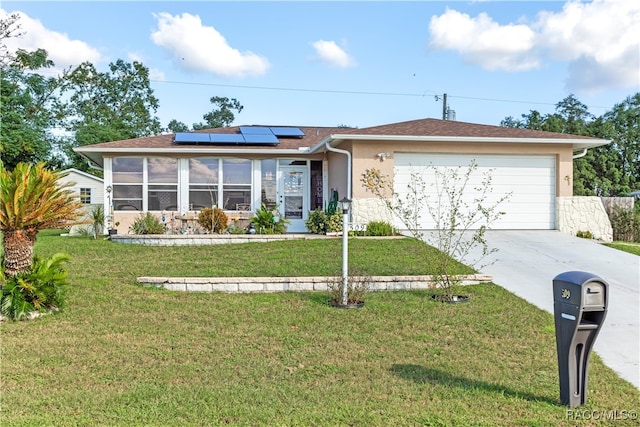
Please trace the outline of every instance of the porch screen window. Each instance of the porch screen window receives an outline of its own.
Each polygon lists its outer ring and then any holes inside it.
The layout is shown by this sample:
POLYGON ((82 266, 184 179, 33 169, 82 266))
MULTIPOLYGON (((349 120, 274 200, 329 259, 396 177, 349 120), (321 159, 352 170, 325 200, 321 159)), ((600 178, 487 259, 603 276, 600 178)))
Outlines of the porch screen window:
POLYGON ((80 200, 82 204, 91 204, 91 188, 80 188, 80 200))
POLYGON ((115 210, 119 211, 124 210, 129 210, 142 211, 143 205, 143 176, 144 158, 121 157, 119 158, 114 158, 112 164, 113 186, 113 202, 115 210))
POLYGON ((177 194, 178 172, 178 166, 177 159, 168 158, 152 157, 147 159, 148 201, 148 211, 177 210, 177 194))
POLYGON ((223 177, 222 196, 224 210, 251 210, 252 161, 243 159, 222 159, 222 173, 223 177))
POLYGON ((276 160, 272 159, 266 159, 261 161, 261 203, 265 204, 270 209, 275 208, 276 204, 276 160))
POLYGON ((215 158, 194 158, 189 160, 189 203, 193 210, 200 210, 207 207, 218 206, 219 159, 215 158))

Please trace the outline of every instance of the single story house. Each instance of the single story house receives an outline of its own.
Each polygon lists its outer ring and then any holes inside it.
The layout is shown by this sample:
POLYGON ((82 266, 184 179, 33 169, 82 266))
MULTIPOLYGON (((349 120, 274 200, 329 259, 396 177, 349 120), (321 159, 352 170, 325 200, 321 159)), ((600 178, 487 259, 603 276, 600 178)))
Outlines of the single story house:
POLYGON ((63 177, 59 180, 64 183, 68 183, 72 184, 69 188, 76 194, 84 205, 98 205, 104 203, 104 180, 98 177, 74 168, 70 168, 62 171, 63 177))
MULTIPOLYGON (((70 168, 62 171, 63 177, 59 179, 61 183, 70 184, 69 189, 73 191, 78 197, 81 202, 84 206, 82 219, 88 221, 90 217, 91 212, 95 206, 104 205, 105 201, 104 194, 105 193, 103 179, 98 177, 74 168, 70 168)), ((78 234, 81 228, 93 230, 91 224, 86 224, 76 225, 71 227, 70 234, 78 234)))
MULTIPOLYGON (((435 119, 420 119, 365 128, 270 126, 237 126, 147 137, 103 143, 75 148, 77 152, 104 171, 105 211, 112 215, 111 219, 127 228, 141 212, 151 212, 159 216, 182 215, 210 206, 222 207, 231 217, 251 214, 263 204, 280 210, 280 215, 290 221, 288 232, 306 232, 305 222, 311 210, 325 208, 333 195, 352 199, 352 222, 361 224, 385 218, 384 205, 361 185, 360 178, 365 170, 375 167, 390 178, 395 192, 404 193, 413 170, 430 165, 436 168, 458 166, 467 167, 473 159, 478 166, 478 172, 492 170, 493 190, 496 194, 513 193, 501 209, 506 213, 492 228, 509 229, 556 229, 556 199, 573 195, 573 159, 591 148, 607 144, 607 140, 573 135, 435 119)), ((433 228, 433 220, 424 216, 422 226, 426 229, 433 228)))

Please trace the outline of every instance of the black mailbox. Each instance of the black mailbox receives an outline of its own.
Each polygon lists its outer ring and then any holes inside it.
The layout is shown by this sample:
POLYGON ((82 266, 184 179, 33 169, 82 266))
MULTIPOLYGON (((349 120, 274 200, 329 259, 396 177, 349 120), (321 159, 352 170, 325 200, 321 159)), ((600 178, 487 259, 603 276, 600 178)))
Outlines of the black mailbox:
POLYGON ((580 271, 571 271, 560 274, 553 279, 554 311, 561 402, 572 407, 583 405, 586 401, 587 380, 589 357, 596 338, 602 326, 607 311, 608 295, 608 284, 602 279, 591 273, 580 271))

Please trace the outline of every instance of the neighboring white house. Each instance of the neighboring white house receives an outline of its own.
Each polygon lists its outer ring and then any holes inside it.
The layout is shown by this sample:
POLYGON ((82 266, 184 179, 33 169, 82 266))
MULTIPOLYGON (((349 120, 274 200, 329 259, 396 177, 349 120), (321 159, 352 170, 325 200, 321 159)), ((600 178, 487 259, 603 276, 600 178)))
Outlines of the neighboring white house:
MULTIPOLYGON (((74 168, 63 170, 64 177, 60 179, 61 182, 73 184, 69 188, 77 194, 80 200, 85 206, 85 216, 88 217, 94 207, 104 205, 104 183, 103 179, 74 168)), ((79 234, 79 228, 86 228, 91 227, 91 224, 72 226, 69 234, 79 234)))

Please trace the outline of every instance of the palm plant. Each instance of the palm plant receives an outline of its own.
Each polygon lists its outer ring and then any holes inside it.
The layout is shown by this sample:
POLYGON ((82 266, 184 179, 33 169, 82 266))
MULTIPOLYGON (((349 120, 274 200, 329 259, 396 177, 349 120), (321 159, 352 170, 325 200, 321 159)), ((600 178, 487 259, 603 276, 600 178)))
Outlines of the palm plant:
POLYGON ((249 221, 255 225, 258 234, 282 234, 286 232, 287 225, 291 222, 287 218, 276 217, 275 213, 278 207, 269 208, 263 203, 260 209, 256 211, 254 216, 249 221))
POLYGON ((69 254, 57 253, 46 259, 42 259, 35 255, 31 270, 25 273, 20 273, 14 277, 6 279, 0 266, 0 283, 3 283, 0 307, 1 314, 13 320, 26 319, 34 313, 41 313, 62 309, 65 301, 64 294, 67 284, 66 280, 67 274, 63 267, 64 263, 70 260, 69 254))
POLYGON ((33 248, 35 244, 37 233, 40 229, 64 227, 70 225, 82 215, 82 204, 70 188, 71 183, 62 184, 59 180, 65 174, 47 169, 44 163, 32 164, 18 163, 12 171, 8 171, 0 160, 0 229, 3 233, 4 259, 4 273, 7 278, 30 271, 33 263, 33 248))
POLYGON ((99 235, 103 234, 104 224, 105 226, 105 220, 104 209, 102 205, 97 205, 92 209, 91 214, 91 219, 93 222, 93 226, 94 238, 96 240, 99 235))

